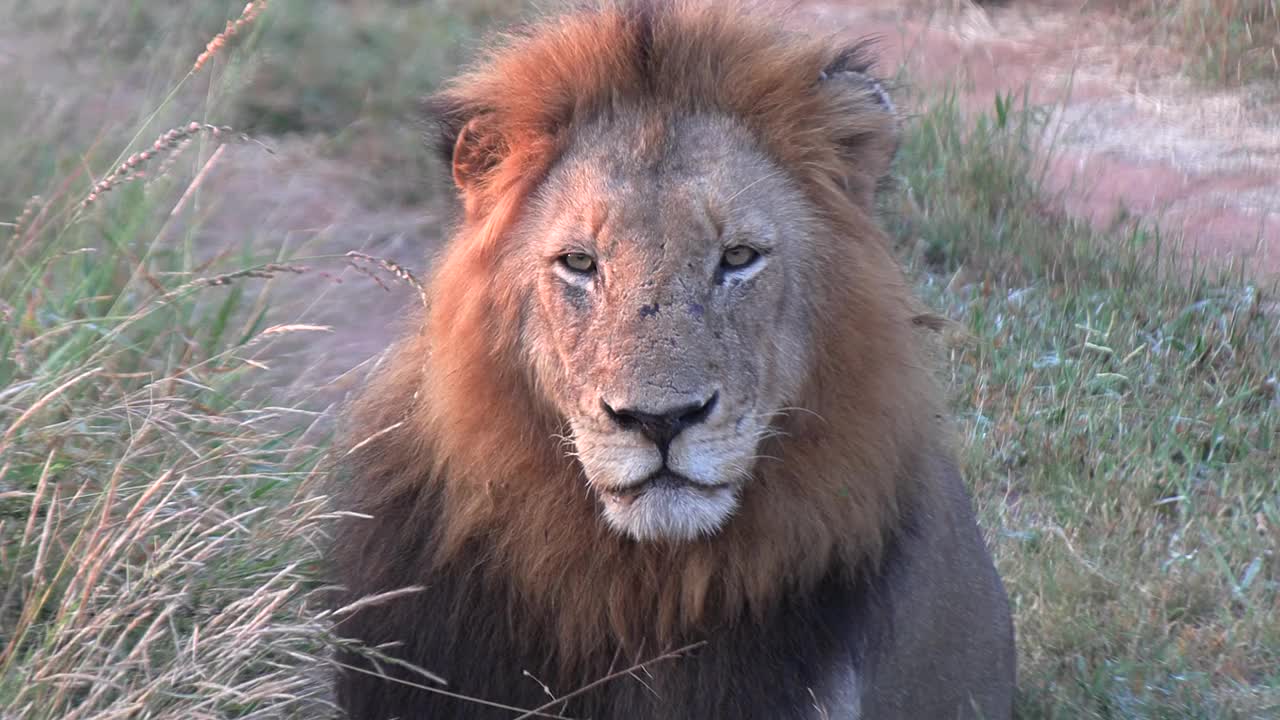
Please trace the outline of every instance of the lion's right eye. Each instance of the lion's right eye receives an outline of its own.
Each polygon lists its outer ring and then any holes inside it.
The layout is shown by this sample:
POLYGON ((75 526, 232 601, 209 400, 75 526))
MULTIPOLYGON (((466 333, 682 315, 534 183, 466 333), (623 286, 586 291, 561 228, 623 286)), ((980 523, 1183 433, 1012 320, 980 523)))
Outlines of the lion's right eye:
POLYGON ((595 261, 591 256, 584 253, 568 253, 560 257, 561 262, 569 269, 578 273, 592 273, 595 269, 595 261))

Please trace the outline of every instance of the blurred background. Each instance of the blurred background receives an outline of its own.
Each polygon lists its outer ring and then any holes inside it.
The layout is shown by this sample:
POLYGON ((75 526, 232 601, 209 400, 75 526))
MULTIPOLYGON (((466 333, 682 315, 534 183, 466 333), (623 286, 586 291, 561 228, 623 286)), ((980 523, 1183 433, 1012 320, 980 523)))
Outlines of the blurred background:
MULTIPOLYGON (((424 143, 418 103, 475 52, 487 33, 537 9, 518 0, 170 1, 0 0, 0 718, 325 717, 330 618, 315 597, 324 582, 316 559, 330 519, 322 478, 341 403, 406 323, 451 219, 450 189, 424 143)), ((930 335, 952 407, 966 476, 1015 606, 1020 652, 1020 718, 1280 718, 1280 303, 1280 4, 1272 0, 904 0, 794 2, 795 19, 848 38, 875 36, 882 74, 904 112, 904 141, 882 216, 922 298, 941 318, 930 335)))

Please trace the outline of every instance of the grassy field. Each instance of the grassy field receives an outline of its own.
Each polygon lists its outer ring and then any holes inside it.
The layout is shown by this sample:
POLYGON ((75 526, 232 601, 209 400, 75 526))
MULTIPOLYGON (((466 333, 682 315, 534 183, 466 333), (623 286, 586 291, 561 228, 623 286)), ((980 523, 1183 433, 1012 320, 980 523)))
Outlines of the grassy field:
MULTIPOLYGON (((318 547, 329 521, 321 484, 332 411, 295 394, 262 391, 279 343, 347 331, 273 317, 282 280, 309 278, 318 302, 382 291, 371 283, 333 288, 327 279, 351 262, 343 256, 300 257, 280 238, 261 235, 247 209, 239 235, 214 236, 211 219, 225 201, 204 173, 223 144, 261 154, 282 143, 302 143, 314 157, 361 168, 358 202, 379 209, 433 204, 412 112, 415 100, 455 66, 480 25, 511 13, 514 2, 272 2, 194 71, 197 55, 244 7, 239 2, 161 3, 0 0, 0 64, 0 183, 0 605, 0 718, 124 718, 323 717, 330 621, 319 605, 318 547)), ((1280 316, 1275 291, 1231 270, 1173 267, 1172 239, 1136 221, 1102 235, 1060 216, 1037 192, 1045 111, 999 97, 976 123, 961 117, 950 97, 920 97, 903 145, 897 188, 885 197, 886 217, 927 301, 949 320, 941 366, 953 403, 966 473, 1015 606, 1021 665, 1020 718, 1260 718, 1280 716, 1280 316)))
POLYGON ((1213 83, 1235 85, 1280 78, 1280 0, 1110 0, 1137 17, 1150 21, 1149 31, 1159 40, 1185 49, 1189 58, 1188 69, 1193 75, 1213 83))

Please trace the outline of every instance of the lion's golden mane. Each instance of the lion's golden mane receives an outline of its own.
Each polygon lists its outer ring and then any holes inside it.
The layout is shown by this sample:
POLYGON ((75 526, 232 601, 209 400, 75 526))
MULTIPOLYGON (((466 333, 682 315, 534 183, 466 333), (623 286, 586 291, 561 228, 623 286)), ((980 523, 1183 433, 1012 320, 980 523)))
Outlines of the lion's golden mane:
POLYGON ((829 38, 782 33, 766 19, 744 19, 733 3, 672 3, 656 11, 639 2, 570 15, 510 35, 432 100, 447 155, 464 129, 475 152, 462 159, 473 178, 458 230, 436 261, 418 331, 390 350, 351 417, 345 508, 377 518, 350 522, 335 552, 352 585, 370 593, 423 582, 436 570, 458 564, 507 599, 511 615, 544 620, 555 631, 565 662, 577 662, 609 646, 656 649, 688 632, 767 612, 785 591, 809 588, 837 565, 852 574, 877 559, 919 486, 911 478, 928 476, 940 438, 933 382, 911 321, 917 307, 887 240, 872 218, 873 194, 897 142, 893 116, 879 108, 813 92, 816 78, 842 58, 829 38), (563 423, 538 391, 520 329, 528 280, 517 274, 494 274, 526 199, 573 139, 577 120, 610 110, 621 98, 643 100, 636 106, 655 116, 717 112, 742 122, 797 183, 827 223, 820 302, 813 305, 817 361, 795 411, 780 417, 777 435, 761 447, 761 461, 735 518, 715 537, 679 545, 634 542, 606 528, 559 438, 563 423))

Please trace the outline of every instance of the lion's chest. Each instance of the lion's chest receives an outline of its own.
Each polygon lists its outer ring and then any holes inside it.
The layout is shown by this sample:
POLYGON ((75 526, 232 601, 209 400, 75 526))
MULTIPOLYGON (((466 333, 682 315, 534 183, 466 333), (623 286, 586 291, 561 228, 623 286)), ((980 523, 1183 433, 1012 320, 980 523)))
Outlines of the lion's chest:
POLYGON ((830 669, 825 682, 818 688, 813 689, 813 710, 812 719, 817 720, 859 720, 861 716, 861 691, 858 675, 852 663, 841 662, 835 665, 830 669))

